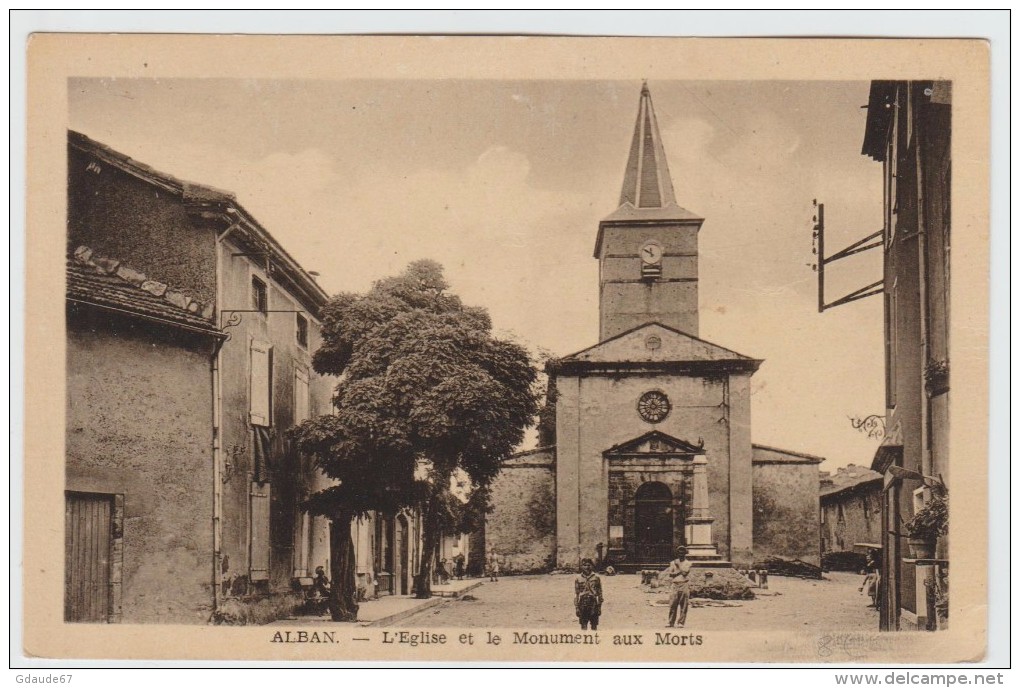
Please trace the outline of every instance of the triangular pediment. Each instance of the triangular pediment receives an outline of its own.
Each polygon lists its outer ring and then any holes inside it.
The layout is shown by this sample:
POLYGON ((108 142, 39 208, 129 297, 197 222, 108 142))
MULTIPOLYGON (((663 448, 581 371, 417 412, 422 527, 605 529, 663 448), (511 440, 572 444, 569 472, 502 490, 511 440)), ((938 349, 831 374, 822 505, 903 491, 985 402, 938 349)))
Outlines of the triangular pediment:
POLYGON ((656 322, 652 322, 622 333, 589 348, 566 357, 561 361, 596 362, 667 362, 754 361, 754 359, 656 322))
POLYGON ((702 439, 696 444, 668 435, 660 431, 653 430, 631 440, 615 445, 604 452, 604 456, 630 456, 638 454, 670 454, 703 455, 705 452, 702 439))

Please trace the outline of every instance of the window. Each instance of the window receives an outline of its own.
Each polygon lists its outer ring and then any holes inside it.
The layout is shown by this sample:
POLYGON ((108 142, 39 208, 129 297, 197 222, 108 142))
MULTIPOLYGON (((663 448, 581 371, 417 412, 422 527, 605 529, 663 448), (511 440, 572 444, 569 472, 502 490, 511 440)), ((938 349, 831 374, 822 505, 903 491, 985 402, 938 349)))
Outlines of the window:
POLYGON ((861 501, 863 514, 866 521, 870 521, 871 517, 871 505, 869 500, 867 496, 862 496, 861 501))
POLYGON ((312 516, 306 512, 302 512, 298 509, 295 513, 295 522, 296 528, 294 548, 293 577, 297 578, 310 576, 309 557, 311 542, 312 516))
POLYGON ((264 581, 269 579, 270 559, 270 505, 271 499, 269 483, 261 484, 253 481, 250 492, 250 517, 249 542, 250 560, 249 575, 251 581, 264 581))
POLYGON ((300 313, 296 313, 296 340, 299 346, 306 348, 308 347, 308 320, 300 313))
POLYGON ((272 379, 272 347, 267 343, 252 339, 250 350, 250 421, 252 425, 267 427, 271 425, 272 379))
POLYGON ((257 277, 252 276, 252 309, 264 314, 268 312, 268 299, 266 283, 257 277))
POLYGON ((844 507, 842 502, 837 504, 837 522, 841 524, 845 522, 844 507))
POLYGON ((662 267, 660 262, 655 264, 642 264, 641 269, 641 278, 645 280, 652 280, 660 278, 662 273, 662 267))

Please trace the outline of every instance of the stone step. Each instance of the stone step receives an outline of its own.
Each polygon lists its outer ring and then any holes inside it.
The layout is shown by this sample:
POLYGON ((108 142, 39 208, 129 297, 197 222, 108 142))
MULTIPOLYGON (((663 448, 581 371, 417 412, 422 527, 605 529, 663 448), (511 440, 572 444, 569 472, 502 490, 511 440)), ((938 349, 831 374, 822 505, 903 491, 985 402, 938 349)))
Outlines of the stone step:
MULTIPOLYGON (((702 557, 694 556, 688 556, 687 560, 691 563, 692 567, 701 568, 733 568, 733 564, 729 561, 724 559, 719 555, 707 555, 702 557)), ((614 565, 614 569, 618 572, 623 573, 633 573, 644 570, 653 570, 660 571, 666 568, 670 562, 626 562, 614 565)))

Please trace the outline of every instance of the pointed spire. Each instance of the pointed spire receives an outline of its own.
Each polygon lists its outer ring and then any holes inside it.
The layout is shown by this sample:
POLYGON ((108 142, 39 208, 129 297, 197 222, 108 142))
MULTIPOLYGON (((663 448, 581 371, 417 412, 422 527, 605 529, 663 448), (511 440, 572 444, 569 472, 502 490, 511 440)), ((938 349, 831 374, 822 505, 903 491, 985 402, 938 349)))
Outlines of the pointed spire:
POLYGON ((636 208, 664 208, 677 205, 664 150, 647 83, 645 80, 642 86, 639 103, 639 108, 620 198, 620 205, 629 204, 636 208))

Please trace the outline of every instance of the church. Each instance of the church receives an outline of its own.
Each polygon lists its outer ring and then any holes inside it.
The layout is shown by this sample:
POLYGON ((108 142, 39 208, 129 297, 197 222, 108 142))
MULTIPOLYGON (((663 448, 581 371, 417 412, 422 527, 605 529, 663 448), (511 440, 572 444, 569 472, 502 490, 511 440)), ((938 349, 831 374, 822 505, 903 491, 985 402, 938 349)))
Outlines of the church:
POLYGON ((697 566, 748 567, 774 555, 819 564, 819 457, 752 443, 750 380, 763 361, 699 338, 699 299, 698 240, 705 219, 677 204, 649 88, 644 84, 617 208, 598 224, 593 256, 599 261, 600 340, 594 346, 550 362, 548 403, 555 405, 555 429, 540 436, 540 447, 510 457, 492 486, 493 511, 486 518, 484 549, 499 556, 503 570, 520 573, 576 568, 585 556, 625 571, 665 566, 677 546, 685 545, 697 566))

